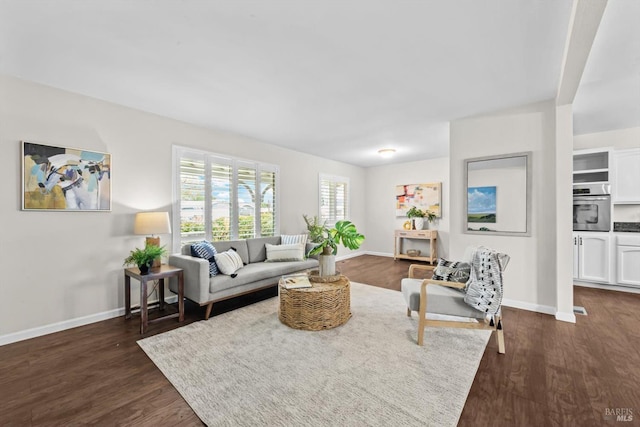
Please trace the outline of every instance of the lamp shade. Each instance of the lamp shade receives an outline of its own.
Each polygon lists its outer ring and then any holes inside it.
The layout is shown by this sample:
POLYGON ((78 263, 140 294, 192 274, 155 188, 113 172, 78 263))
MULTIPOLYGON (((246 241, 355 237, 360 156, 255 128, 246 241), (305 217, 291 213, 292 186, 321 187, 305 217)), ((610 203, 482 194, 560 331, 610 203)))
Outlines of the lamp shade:
POLYGON ((134 233, 138 235, 171 234, 171 228, 168 212, 142 212, 136 214, 134 226, 134 233))

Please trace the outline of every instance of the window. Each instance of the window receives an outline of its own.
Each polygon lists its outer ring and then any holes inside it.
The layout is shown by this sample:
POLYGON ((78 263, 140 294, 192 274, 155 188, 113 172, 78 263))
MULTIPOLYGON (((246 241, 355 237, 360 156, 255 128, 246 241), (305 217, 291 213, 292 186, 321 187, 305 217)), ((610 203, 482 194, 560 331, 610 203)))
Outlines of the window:
POLYGON ((319 202, 320 210, 319 217, 321 222, 326 221, 328 225, 333 225, 337 221, 347 219, 349 214, 349 195, 348 191, 349 185, 349 179, 344 177, 335 176, 320 174, 319 183, 319 192, 320 198, 319 202))
POLYGON ((279 234, 277 202, 278 176, 278 166, 232 158, 197 150, 174 146, 174 160, 175 202, 173 208, 174 230, 180 230, 180 234, 174 232, 174 245, 176 249, 186 243, 203 240, 216 241, 242 239, 279 234))

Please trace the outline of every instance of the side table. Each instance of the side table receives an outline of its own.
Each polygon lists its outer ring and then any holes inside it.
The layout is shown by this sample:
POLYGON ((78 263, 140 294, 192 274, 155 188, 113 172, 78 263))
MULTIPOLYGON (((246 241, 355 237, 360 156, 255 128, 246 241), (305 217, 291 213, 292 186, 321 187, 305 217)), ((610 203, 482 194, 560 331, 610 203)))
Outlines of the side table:
POLYGON ((124 269, 125 281, 125 319, 131 319, 131 278, 137 279, 140 283, 140 306, 141 320, 140 333, 144 334, 149 323, 169 318, 178 317, 179 322, 184 321, 184 288, 183 269, 167 265, 162 265, 158 268, 152 268, 147 275, 141 275, 140 270, 136 267, 124 269), (159 280, 159 309, 164 310, 165 301, 164 298, 164 279, 175 276, 178 278, 178 313, 174 313, 148 321, 147 290, 147 282, 155 280, 159 280))

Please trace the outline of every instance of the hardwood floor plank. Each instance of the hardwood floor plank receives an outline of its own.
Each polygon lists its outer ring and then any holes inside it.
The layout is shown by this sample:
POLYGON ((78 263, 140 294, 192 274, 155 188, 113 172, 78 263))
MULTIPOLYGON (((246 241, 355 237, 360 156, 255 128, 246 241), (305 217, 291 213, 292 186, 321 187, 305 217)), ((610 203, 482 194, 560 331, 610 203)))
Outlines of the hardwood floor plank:
MULTIPOLYGON (((505 307, 503 311, 506 354, 498 354, 495 336, 490 339, 481 361, 459 422, 459 426, 596 426, 617 424, 604 418, 606 408, 633 408, 635 421, 640 419, 640 355, 638 319, 639 295, 588 288, 576 287, 574 301, 587 309, 588 316, 578 316, 576 325, 559 322, 552 316, 505 307)), ((201 421, 136 343, 139 338, 139 316, 131 319, 116 318, 45 336, 0 347, 0 426, 51 426, 80 424, 142 426, 173 425, 202 426, 201 421)), ((401 279, 407 276, 411 261, 365 255, 338 262, 336 267, 353 281, 399 291, 401 279)), ((145 336, 155 335, 203 319, 204 309, 188 301, 185 307, 185 322, 180 324, 173 319, 151 324, 145 336)), ((215 304, 212 316, 277 295, 275 288, 215 304)), ((399 322, 406 314, 403 310, 397 314, 399 322)))

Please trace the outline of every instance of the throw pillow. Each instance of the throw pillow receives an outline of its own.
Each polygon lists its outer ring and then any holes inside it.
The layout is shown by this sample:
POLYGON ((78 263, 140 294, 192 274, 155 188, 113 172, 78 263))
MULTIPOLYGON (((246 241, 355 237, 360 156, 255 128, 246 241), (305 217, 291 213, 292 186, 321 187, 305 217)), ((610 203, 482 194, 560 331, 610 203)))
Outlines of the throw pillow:
POLYGON ((296 261, 303 261, 305 253, 304 251, 305 245, 301 243, 295 243, 297 244, 277 245, 265 244, 266 250, 266 258, 265 262, 273 262, 296 261))
POLYGON ((229 250, 215 255, 215 261, 221 273, 227 275, 232 275, 238 270, 243 267, 243 263, 241 258, 239 254, 233 249, 229 249, 229 250))
POLYGON ((281 244, 286 245, 299 243, 304 245, 307 243, 308 235, 306 234, 300 234, 298 235, 281 235, 281 244))
MULTIPOLYGON (((454 282, 465 283, 469 282, 471 265, 465 262, 449 261, 443 258, 440 258, 433 274, 432 279, 437 280, 454 282)), ((462 293, 466 290, 461 289, 462 293)))
POLYGON ((215 256, 217 252, 214 246, 210 242, 206 241, 202 241, 191 245, 191 256, 206 259, 209 261, 209 269, 210 277, 216 276, 219 272, 215 260, 215 256))

